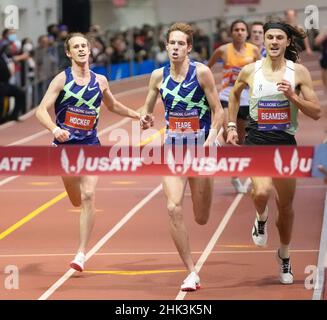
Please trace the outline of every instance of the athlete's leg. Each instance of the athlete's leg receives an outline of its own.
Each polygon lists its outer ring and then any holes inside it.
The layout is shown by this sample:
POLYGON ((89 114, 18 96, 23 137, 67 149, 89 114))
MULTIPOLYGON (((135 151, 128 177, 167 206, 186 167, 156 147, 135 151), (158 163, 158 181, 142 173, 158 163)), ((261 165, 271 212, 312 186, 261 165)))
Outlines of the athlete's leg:
POLYGON ((268 215, 268 209, 267 205, 272 188, 272 179, 269 177, 252 177, 252 191, 251 195, 256 209, 256 215, 254 223, 252 230, 252 237, 253 241, 256 245, 261 247, 266 245, 268 240, 267 223, 268 215))
POLYGON ((86 249, 87 244, 89 240, 91 232, 93 228, 95 215, 95 188, 98 180, 98 176, 82 176, 81 179, 80 190, 81 188, 81 203, 80 226, 80 243, 78 251, 84 253, 86 249))
POLYGON ((279 232, 280 242, 280 246, 277 252, 277 258, 280 269, 279 274, 279 279, 281 283, 286 284, 292 284, 294 280, 291 265, 289 251, 289 245, 291 240, 293 223, 294 219, 294 212, 292 204, 294 197, 296 186, 296 179, 272 179, 277 193, 276 198, 277 205, 278 211, 278 217, 276 223, 279 232))
POLYGON ((263 214, 264 214, 272 189, 273 185, 272 184, 272 179, 269 177, 253 177, 251 178, 252 182, 252 188, 251 195, 257 212, 259 216, 263 214))
POLYGON ((80 185, 81 181, 81 177, 76 177, 64 176, 66 177, 62 177, 63 182, 67 193, 70 200, 73 206, 78 207, 82 206, 81 205, 81 190, 80 185))
POLYGON ((189 242, 188 234, 183 218, 182 209, 182 205, 187 179, 183 177, 176 177, 168 176, 163 178, 163 190, 167 200, 167 206, 169 217, 169 227, 172 238, 183 262, 187 268, 190 272, 195 271, 194 264, 191 256, 191 252, 189 242))
POLYGON ((212 201, 214 179, 211 177, 197 177, 193 178, 189 178, 189 183, 191 191, 193 205, 193 209, 195 220, 198 224, 202 225, 206 224, 209 218, 212 201))
MULTIPOLYGON (((278 217, 276 223, 279 233, 281 245, 282 250, 282 246, 288 247, 291 240, 293 222, 294 218, 294 212, 292 204, 293 202, 296 186, 296 179, 279 179, 275 178, 273 181, 277 193, 276 200, 278 211, 278 217)), ((288 257, 288 252, 281 250, 280 253, 282 258, 288 257)))

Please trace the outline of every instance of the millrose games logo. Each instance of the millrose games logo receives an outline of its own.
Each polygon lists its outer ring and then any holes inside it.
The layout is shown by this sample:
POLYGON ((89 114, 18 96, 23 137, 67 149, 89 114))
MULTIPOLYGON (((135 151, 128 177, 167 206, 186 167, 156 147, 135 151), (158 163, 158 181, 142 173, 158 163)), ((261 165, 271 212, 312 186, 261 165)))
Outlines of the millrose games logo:
POLYGON ((312 159, 308 158, 299 158, 298 152, 296 149, 294 150, 289 164, 288 165, 284 165, 281 154, 278 148, 275 151, 274 157, 274 161, 275 167, 277 171, 280 175, 285 175, 292 176, 298 168, 301 172, 307 172, 311 171, 312 159))
POLYGON ((83 149, 80 149, 76 162, 76 163, 71 164, 67 153, 65 149, 62 149, 61 154, 61 165, 64 170, 68 174, 79 174, 84 170, 87 172, 94 172, 101 171, 99 172, 111 171, 126 172, 131 171, 133 172, 143 165, 143 158, 137 157, 110 157, 110 155, 106 157, 96 157, 92 156, 90 157, 86 157, 83 149))

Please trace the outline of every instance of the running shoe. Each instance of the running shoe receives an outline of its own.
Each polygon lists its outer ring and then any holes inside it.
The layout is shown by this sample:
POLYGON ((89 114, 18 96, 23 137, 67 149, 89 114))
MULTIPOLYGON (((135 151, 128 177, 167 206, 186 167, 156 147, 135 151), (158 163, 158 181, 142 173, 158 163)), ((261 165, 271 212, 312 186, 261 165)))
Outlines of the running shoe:
POLYGON ((294 280, 290 261, 290 257, 286 258, 281 258, 279 254, 279 250, 277 250, 277 254, 276 254, 278 265, 279 263, 279 279, 282 284, 292 284, 294 280))
POLYGON ((241 182, 239 178, 235 177, 234 176, 231 180, 231 182, 235 189, 237 193, 239 193, 243 194, 247 193, 247 189, 241 182))
POLYGON ((76 271, 83 272, 84 268, 85 258, 85 254, 81 252, 78 252, 73 261, 71 261, 70 266, 72 268, 76 270, 76 271))
POLYGON ((196 272, 191 272, 183 282, 181 286, 181 291, 195 291, 198 289, 200 289, 200 279, 196 272))
POLYGON ((264 221, 259 221, 256 216, 255 221, 252 230, 252 238, 255 245, 261 247, 266 246, 268 238, 267 227, 267 222, 268 218, 264 221))

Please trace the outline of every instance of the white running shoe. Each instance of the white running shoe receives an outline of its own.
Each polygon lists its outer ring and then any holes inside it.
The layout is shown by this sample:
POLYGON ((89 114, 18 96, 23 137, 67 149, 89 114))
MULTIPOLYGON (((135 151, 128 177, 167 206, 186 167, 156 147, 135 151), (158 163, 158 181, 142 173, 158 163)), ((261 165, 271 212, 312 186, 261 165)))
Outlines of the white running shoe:
POLYGON ((73 261, 71 261, 70 266, 72 268, 76 270, 76 271, 83 272, 84 268, 85 258, 85 254, 81 252, 80 252, 78 253, 77 253, 73 261))
POLYGON ((279 281, 283 284, 292 284, 294 280, 290 261, 290 257, 288 258, 281 258, 279 254, 279 250, 277 250, 276 258, 279 265, 279 281))
POLYGON ((198 289, 200 289, 200 279, 196 272, 191 272, 186 278, 183 282, 181 286, 181 291, 195 291, 198 289))
POLYGON ((239 193, 243 194, 247 193, 247 188, 241 183, 240 179, 236 177, 232 177, 231 182, 235 189, 237 193, 239 193))
POLYGON ((255 245, 259 247, 262 247, 266 246, 268 238, 267 227, 267 222, 268 218, 267 217, 266 221, 259 221, 256 216, 255 221, 252 230, 252 238, 255 245))

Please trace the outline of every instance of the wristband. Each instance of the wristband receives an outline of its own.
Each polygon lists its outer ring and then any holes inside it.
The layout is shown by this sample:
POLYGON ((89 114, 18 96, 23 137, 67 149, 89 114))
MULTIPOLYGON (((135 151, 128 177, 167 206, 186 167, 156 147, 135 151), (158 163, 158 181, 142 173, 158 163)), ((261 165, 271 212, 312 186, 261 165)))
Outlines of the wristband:
POLYGON ((227 127, 235 127, 236 128, 237 127, 235 122, 228 122, 227 127))
POLYGON ((59 131, 57 130, 61 130, 61 128, 57 126, 57 127, 52 130, 52 134, 54 135, 59 131))

